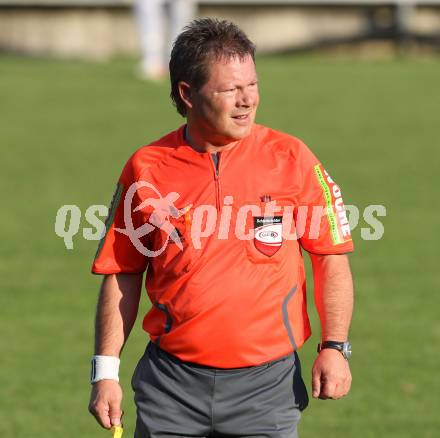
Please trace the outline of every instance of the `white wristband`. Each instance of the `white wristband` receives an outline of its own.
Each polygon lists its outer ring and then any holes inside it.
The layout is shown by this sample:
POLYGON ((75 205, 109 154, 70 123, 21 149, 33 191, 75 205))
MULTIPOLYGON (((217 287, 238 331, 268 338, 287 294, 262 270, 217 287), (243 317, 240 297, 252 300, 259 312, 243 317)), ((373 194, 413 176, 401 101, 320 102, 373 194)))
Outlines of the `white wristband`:
POLYGON ((116 357, 110 356, 96 355, 92 357, 91 365, 92 363, 91 372, 91 382, 92 384, 104 379, 108 379, 113 380, 119 382, 119 371, 120 359, 116 357))

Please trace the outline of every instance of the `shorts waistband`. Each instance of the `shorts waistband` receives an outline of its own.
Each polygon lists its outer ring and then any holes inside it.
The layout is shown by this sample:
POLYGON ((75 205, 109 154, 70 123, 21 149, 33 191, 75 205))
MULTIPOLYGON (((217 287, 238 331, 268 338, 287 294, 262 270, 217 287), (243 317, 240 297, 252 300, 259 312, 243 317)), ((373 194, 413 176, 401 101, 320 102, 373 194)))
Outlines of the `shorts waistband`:
POLYGON ((298 361, 298 357, 296 351, 290 353, 281 357, 261 364, 235 368, 218 368, 200 364, 192 362, 184 361, 168 352, 162 348, 152 341, 150 341, 147 346, 147 350, 148 350, 154 354, 164 357, 168 360, 172 362, 177 364, 189 366, 193 368, 216 371, 217 372, 236 372, 243 371, 249 369, 255 369, 259 368, 270 367, 279 362, 284 361, 289 359, 293 359, 294 364, 298 361))

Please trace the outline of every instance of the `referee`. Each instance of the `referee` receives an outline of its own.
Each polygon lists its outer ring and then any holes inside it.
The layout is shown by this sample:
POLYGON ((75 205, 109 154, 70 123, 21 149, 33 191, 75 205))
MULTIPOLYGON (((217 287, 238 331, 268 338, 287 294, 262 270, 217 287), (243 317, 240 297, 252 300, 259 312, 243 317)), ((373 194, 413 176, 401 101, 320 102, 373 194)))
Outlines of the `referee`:
POLYGON ((137 414, 135 438, 178 437, 246 437, 295 438, 301 414, 308 402, 297 351, 311 335, 306 302, 306 283, 303 255, 306 251, 311 258, 314 278, 314 299, 321 323, 321 340, 312 372, 312 397, 335 400, 347 395, 352 381, 348 361, 351 349, 348 339, 353 303, 353 288, 347 253, 354 251, 340 188, 307 146, 298 138, 255 123, 259 94, 254 45, 234 23, 206 18, 192 21, 175 40, 170 62, 171 98, 186 124, 135 151, 122 170, 107 220, 107 229, 92 266, 93 273, 104 275, 96 313, 95 353, 92 359, 92 389, 89 410, 104 429, 120 424, 122 395, 118 377, 120 354, 136 319, 143 282, 152 304, 142 323, 149 339, 132 377, 137 414))

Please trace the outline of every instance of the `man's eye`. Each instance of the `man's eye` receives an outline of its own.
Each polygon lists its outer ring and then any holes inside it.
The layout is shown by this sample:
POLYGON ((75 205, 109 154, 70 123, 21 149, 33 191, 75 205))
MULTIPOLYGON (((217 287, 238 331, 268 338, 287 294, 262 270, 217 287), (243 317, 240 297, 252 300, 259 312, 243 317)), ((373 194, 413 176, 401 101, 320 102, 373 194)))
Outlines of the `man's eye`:
POLYGON ((232 88, 224 90, 224 92, 233 92, 237 89, 235 88, 232 88))

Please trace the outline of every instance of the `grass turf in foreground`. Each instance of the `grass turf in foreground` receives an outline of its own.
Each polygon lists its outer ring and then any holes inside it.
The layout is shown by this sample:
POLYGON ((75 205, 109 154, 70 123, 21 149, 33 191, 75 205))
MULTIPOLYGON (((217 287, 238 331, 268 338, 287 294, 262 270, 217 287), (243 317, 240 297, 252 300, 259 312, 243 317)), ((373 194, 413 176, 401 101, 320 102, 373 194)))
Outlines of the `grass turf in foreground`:
MULTIPOLYGON (((356 251, 351 257, 357 289, 355 315, 352 330, 354 384, 350 396, 338 402, 312 401, 300 424, 301 437, 434 437, 439 428, 438 405, 439 382, 436 378, 440 324, 437 318, 439 281, 436 243, 438 172, 439 61, 424 62, 408 59, 374 62, 312 57, 265 57, 258 60, 262 99, 258 122, 299 136, 312 148, 343 188, 346 204, 384 204, 387 208, 384 237, 379 241, 362 241, 359 228, 354 231, 356 251)), ((120 59, 106 65, 4 57, 0 59, 1 166, 3 209, 0 222, 2 361, 0 380, 0 421, 5 435, 16 438, 33 437, 42 433, 51 437, 106 437, 87 412, 89 361, 92 350, 93 313, 100 279, 88 274, 96 243, 83 240, 81 230, 88 225, 83 217, 79 234, 74 239, 74 250, 68 252, 54 232, 55 213, 62 204, 77 204, 83 212, 90 204, 107 204, 123 164, 134 149, 183 123, 168 102, 168 85, 146 84, 133 79, 133 62, 120 59)), ((146 339, 138 321, 124 353, 120 379, 125 390, 126 437, 132 435, 135 415, 129 381, 136 362, 145 347, 146 339)), ((301 351, 305 381, 310 389, 310 370, 319 336, 318 327, 314 316, 315 335, 301 351)), ((149 305, 144 297, 141 315, 149 305)))

